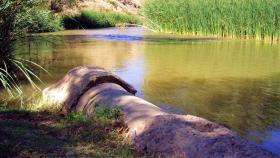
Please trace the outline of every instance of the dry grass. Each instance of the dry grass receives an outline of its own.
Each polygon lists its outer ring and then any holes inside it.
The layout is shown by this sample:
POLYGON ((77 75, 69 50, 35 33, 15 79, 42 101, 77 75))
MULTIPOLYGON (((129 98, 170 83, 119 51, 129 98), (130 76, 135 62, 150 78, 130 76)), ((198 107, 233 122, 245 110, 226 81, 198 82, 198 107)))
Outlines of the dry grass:
POLYGON ((121 134, 125 127, 121 121, 112 121, 111 119, 107 119, 96 117, 89 117, 79 114, 72 114, 66 117, 55 113, 45 112, 34 112, 15 110, 11 110, 3 108, 1 109, 0 116, 0 157, 63 157, 67 156, 80 157, 139 157, 140 155, 130 146, 125 141, 121 134))

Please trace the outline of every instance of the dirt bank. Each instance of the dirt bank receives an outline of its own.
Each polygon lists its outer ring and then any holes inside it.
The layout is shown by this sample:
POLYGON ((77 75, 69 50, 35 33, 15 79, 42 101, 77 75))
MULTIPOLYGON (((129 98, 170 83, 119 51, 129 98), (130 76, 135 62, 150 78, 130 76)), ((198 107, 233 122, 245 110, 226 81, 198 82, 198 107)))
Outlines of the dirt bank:
POLYGON ((78 0, 74 2, 76 3, 69 3, 65 2, 63 3, 58 3, 56 2, 51 4, 51 8, 56 11, 60 14, 69 15, 77 14, 82 10, 87 10, 104 11, 102 12, 110 11, 122 13, 131 14, 135 15, 139 14, 139 9, 141 8, 141 4, 140 0, 78 0))

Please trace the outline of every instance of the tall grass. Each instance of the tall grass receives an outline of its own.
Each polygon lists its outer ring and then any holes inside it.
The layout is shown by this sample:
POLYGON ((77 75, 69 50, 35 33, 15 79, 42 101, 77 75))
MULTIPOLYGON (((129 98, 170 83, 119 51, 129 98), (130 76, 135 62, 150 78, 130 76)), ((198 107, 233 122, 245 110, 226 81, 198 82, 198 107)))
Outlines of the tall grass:
POLYGON ((215 35, 225 37, 230 36, 244 38, 254 38, 263 39, 268 38, 272 40, 279 40, 280 36, 280 1, 276 0, 148 0, 144 5, 143 12, 149 26, 157 30, 165 32, 174 32, 188 34, 192 34, 215 35))
POLYGON ((87 11, 82 11, 80 14, 72 16, 64 16, 63 19, 63 23, 65 28, 68 29, 81 29, 86 28, 84 29, 93 28, 100 28, 109 27, 122 26, 128 24, 138 24, 141 22, 140 21, 137 17, 130 15, 112 12, 99 12, 91 10, 85 10, 87 11))

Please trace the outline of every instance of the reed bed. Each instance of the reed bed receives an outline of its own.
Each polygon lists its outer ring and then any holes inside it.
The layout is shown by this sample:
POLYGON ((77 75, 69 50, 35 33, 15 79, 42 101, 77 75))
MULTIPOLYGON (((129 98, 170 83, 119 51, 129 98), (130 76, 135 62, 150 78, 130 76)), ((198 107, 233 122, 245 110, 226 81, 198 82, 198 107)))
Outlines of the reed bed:
POLYGON ((195 34, 210 35, 226 37, 251 38, 258 39, 280 40, 280 1, 276 0, 149 0, 144 4, 143 11, 148 26, 156 30, 164 32, 173 32, 185 34, 195 34))
POLYGON ((99 12, 91 10, 86 10, 84 11, 83 11, 79 14, 71 16, 64 16, 63 19, 63 23, 65 28, 68 29, 82 29, 99 28, 110 27, 123 26, 131 24, 137 24, 141 23, 139 18, 132 15, 123 14, 114 12, 99 12))

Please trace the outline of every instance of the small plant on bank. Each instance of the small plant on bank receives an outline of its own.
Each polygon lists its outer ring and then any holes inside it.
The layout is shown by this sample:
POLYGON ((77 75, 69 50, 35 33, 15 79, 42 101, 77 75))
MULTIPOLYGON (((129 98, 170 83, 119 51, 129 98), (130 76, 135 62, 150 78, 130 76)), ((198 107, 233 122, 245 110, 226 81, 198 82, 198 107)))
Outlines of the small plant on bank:
POLYGON ((69 121, 74 121, 85 122, 89 120, 89 119, 93 119, 102 121, 106 122, 110 122, 113 120, 118 120, 122 118, 123 114, 123 113, 121 108, 116 106, 112 108, 109 107, 109 106, 96 104, 92 105, 95 107, 93 114, 91 116, 87 116, 86 114, 82 112, 76 113, 71 113, 65 117, 69 121))
POLYGON ((122 117, 123 115, 122 109, 119 107, 117 107, 117 106, 111 109, 107 106, 101 106, 97 104, 96 103, 95 108, 94 114, 96 118, 101 119, 110 120, 114 119, 118 119, 122 117))

